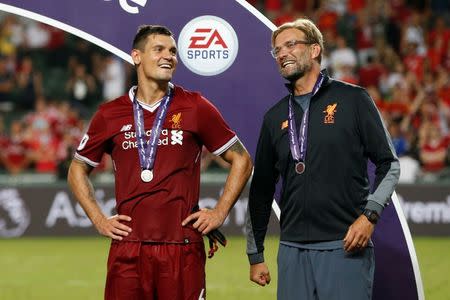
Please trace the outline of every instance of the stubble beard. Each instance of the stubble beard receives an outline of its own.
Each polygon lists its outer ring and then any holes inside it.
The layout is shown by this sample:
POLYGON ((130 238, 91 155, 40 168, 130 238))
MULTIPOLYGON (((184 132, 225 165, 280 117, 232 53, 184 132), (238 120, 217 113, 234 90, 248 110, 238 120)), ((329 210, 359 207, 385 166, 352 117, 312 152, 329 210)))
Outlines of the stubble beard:
POLYGON ((295 69, 289 72, 284 72, 280 70, 281 75, 287 80, 292 83, 303 77, 304 75, 312 69, 312 64, 305 63, 301 64, 297 62, 295 65, 295 69))
POLYGON ((145 76, 145 77, 150 80, 160 83, 167 83, 171 81, 173 77, 173 73, 175 72, 168 73, 162 72, 155 72, 153 73, 145 76))

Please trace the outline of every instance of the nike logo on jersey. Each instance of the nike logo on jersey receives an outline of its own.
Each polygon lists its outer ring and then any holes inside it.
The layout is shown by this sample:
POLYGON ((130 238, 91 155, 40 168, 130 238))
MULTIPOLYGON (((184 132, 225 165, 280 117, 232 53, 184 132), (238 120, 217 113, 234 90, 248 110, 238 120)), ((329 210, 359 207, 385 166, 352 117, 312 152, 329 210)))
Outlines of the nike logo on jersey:
POLYGON ((128 131, 131 130, 132 126, 132 124, 126 124, 128 125, 124 125, 121 129, 120 132, 128 131))

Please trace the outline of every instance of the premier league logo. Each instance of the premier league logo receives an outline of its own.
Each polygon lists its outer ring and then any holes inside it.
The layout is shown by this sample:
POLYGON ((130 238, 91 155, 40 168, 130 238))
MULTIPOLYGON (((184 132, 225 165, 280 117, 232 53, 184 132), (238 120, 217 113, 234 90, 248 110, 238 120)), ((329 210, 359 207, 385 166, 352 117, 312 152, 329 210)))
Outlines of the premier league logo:
POLYGON ((0 191, 0 237, 17 237, 22 235, 28 227, 30 223, 30 214, 24 202, 20 197, 19 192, 15 189, 5 189, 0 191))
POLYGON ((178 40, 179 54, 182 61, 188 69, 197 74, 205 76, 212 76, 217 75, 225 71, 233 64, 238 52, 238 39, 234 30, 230 24, 221 18, 213 16, 201 16, 192 20, 183 27, 178 40))

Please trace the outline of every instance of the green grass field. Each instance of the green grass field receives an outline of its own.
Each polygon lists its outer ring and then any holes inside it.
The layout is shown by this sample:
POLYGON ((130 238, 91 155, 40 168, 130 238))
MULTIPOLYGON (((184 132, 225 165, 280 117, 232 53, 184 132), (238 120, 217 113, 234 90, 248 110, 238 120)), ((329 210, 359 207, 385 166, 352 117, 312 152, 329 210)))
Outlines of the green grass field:
MULTIPOLYGON (((105 274, 106 257, 109 243, 106 239, 98 238, 24 238, 13 240, 0 240, 0 300, 16 300, 29 299, 38 300, 61 299, 70 300, 74 299, 93 300, 102 299, 105 274)), ((245 238, 231 238, 228 245, 225 249, 221 248, 214 258, 207 262, 207 285, 208 299, 218 300, 241 299, 254 299, 263 300, 276 298, 276 264, 277 240, 273 237, 266 242, 266 258, 270 267, 273 280, 269 286, 259 287, 249 281, 248 263, 245 253, 245 238)), ((450 238, 414 238, 419 261, 427 300, 435 300, 450 299, 450 277, 448 273, 450 269, 450 238)))

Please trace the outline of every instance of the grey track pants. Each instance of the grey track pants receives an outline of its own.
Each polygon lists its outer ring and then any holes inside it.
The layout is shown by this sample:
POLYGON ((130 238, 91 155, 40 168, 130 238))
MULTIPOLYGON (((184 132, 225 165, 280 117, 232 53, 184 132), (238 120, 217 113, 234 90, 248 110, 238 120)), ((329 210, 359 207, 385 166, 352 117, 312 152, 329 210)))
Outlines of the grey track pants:
POLYGON ((373 248, 369 247, 357 252, 351 253, 347 253, 343 249, 323 250, 312 250, 293 247, 280 244, 278 255, 278 283, 277 296, 278 300, 370 300, 372 297, 372 292, 374 272, 375 265, 373 248))

